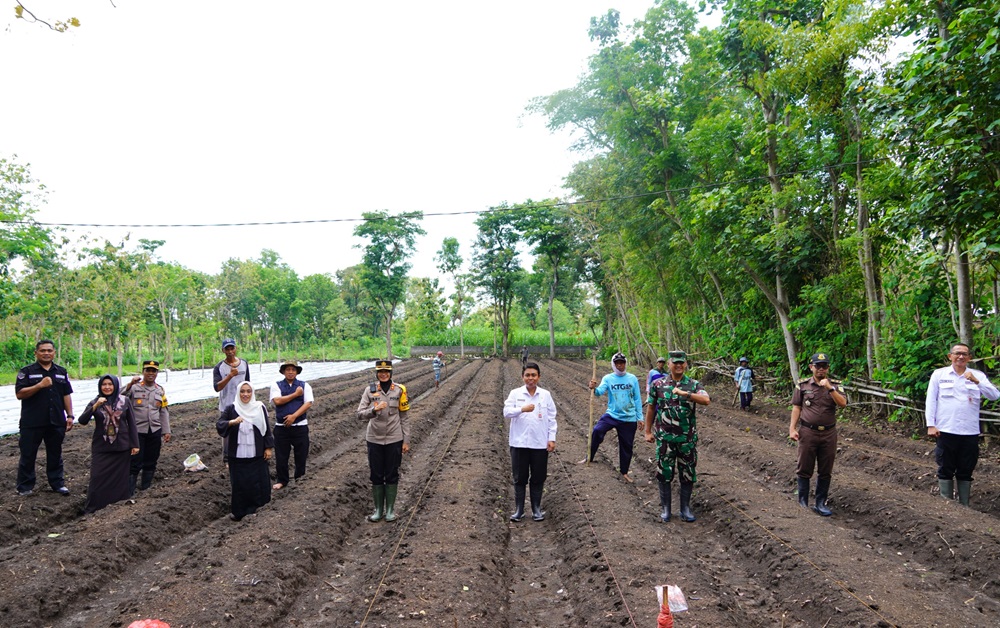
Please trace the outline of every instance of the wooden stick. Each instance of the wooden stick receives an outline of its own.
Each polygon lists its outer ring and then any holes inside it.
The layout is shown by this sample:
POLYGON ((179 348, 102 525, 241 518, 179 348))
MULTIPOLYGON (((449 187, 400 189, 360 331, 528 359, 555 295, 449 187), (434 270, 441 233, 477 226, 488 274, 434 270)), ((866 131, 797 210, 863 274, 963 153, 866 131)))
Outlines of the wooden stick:
MULTIPOLYGON (((593 403, 594 393, 588 386, 589 402, 589 422, 588 429, 587 448, 585 457, 587 466, 591 462, 590 457, 591 457, 592 433, 594 422, 594 414, 593 403)), ((593 363, 592 374, 592 381, 596 381, 596 352, 592 354, 593 363)))

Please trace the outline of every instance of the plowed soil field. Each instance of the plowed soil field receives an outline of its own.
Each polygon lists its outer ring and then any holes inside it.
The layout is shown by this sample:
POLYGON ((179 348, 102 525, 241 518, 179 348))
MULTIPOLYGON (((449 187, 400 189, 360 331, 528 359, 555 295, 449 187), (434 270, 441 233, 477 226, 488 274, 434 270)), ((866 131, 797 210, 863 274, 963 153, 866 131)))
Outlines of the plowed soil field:
MULTIPOLYGON (((371 504, 364 441, 365 425, 353 412, 372 372, 312 381, 317 402, 310 414, 311 449, 307 476, 278 492, 269 506, 237 523, 228 519, 228 482, 216 429, 213 400, 172 406, 173 441, 165 446, 153 487, 135 499, 83 517, 92 428, 78 426, 67 435, 64 452, 69 498, 47 491, 41 466, 39 491, 26 498, 13 491, 18 452, 15 437, 0 442, 0 620, 0 627, 124 626, 143 618, 161 618, 174 628, 204 626, 655 626, 658 609, 653 586, 668 583, 682 587, 691 609, 675 618, 677 626, 1000 626, 1000 469, 994 456, 984 456, 976 475, 970 509, 937 496, 931 442, 843 424, 830 501, 836 515, 825 519, 799 507, 794 494, 794 446, 787 441, 788 408, 761 404, 750 415, 733 408, 731 382, 709 383, 713 405, 699 409, 699 479, 692 502, 698 521, 660 523, 652 446, 637 438, 631 485, 616 472, 617 442, 610 433, 594 463, 582 466, 591 409, 586 386, 592 363, 541 360, 541 386, 550 390, 558 406, 559 433, 543 501, 545 521, 508 522, 513 502, 507 441, 500 409, 508 391, 521 384, 518 360, 469 360, 450 363, 440 388, 434 389, 430 362, 408 359, 398 364, 393 377, 411 391, 411 449, 402 466, 396 522, 366 523, 371 504), (185 473, 181 461, 197 451, 209 469, 185 473)), ((596 399, 592 412, 599 417, 605 405, 596 399)))

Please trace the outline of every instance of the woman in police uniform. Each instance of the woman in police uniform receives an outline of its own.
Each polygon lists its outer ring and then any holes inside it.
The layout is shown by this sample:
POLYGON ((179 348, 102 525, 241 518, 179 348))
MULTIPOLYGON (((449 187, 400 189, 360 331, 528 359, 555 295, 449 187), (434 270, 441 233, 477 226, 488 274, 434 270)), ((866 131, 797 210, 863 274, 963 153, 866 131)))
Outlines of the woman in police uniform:
POLYGON ((375 363, 377 382, 367 387, 362 395, 357 411, 358 419, 369 420, 366 435, 368 457, 375 510, 367 519, 375 523, 383 518, 387 521, 395 521, 394 505, 397 494, 399 469, 403 454, 409 452, 409 426, 407 416, 409 405, 406 388, 391 381, 392 363, 388 360, 380 360, 375 363))

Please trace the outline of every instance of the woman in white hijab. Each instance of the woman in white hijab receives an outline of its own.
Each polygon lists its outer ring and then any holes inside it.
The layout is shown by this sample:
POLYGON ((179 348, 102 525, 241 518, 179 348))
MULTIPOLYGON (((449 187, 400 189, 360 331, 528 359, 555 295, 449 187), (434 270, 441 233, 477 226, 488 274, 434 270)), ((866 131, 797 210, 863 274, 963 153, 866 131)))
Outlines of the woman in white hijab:
POLYGON ((220 435, 228 438, 229 473, 232 487, 230 518, 235 521, 255 512, 271 500, 271 488, 269 463, 274 451, 274 438, 267 420, 267 411, 263 404, 255 399, 252 385, 247 381, 240 385, 236 401, 223 410, 217 423, 217 430, 220 435))

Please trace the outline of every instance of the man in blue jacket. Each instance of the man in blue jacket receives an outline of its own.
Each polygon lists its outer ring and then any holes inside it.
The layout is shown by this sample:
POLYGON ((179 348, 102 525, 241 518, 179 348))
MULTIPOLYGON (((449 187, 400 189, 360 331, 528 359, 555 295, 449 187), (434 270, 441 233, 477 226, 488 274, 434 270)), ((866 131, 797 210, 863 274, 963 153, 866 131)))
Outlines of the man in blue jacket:
POLYGON ((593 428, 589 455, 581 463, 592 461, 600 445, 609 431, 614 429, 618 437, 620 471, 624 480, 629 483, 633 481, 628 475, 633 453, 634 440, 637 427, 642 420, 642 400, 638 380, 636 376, 626 371, 627 361, 625 355, 619 352, 612 357, 613 372, 604 376, 599 384, 594 380, 590 381, 589 388, 593 390, 595 396, 608 395, 607 409, 593 428))

